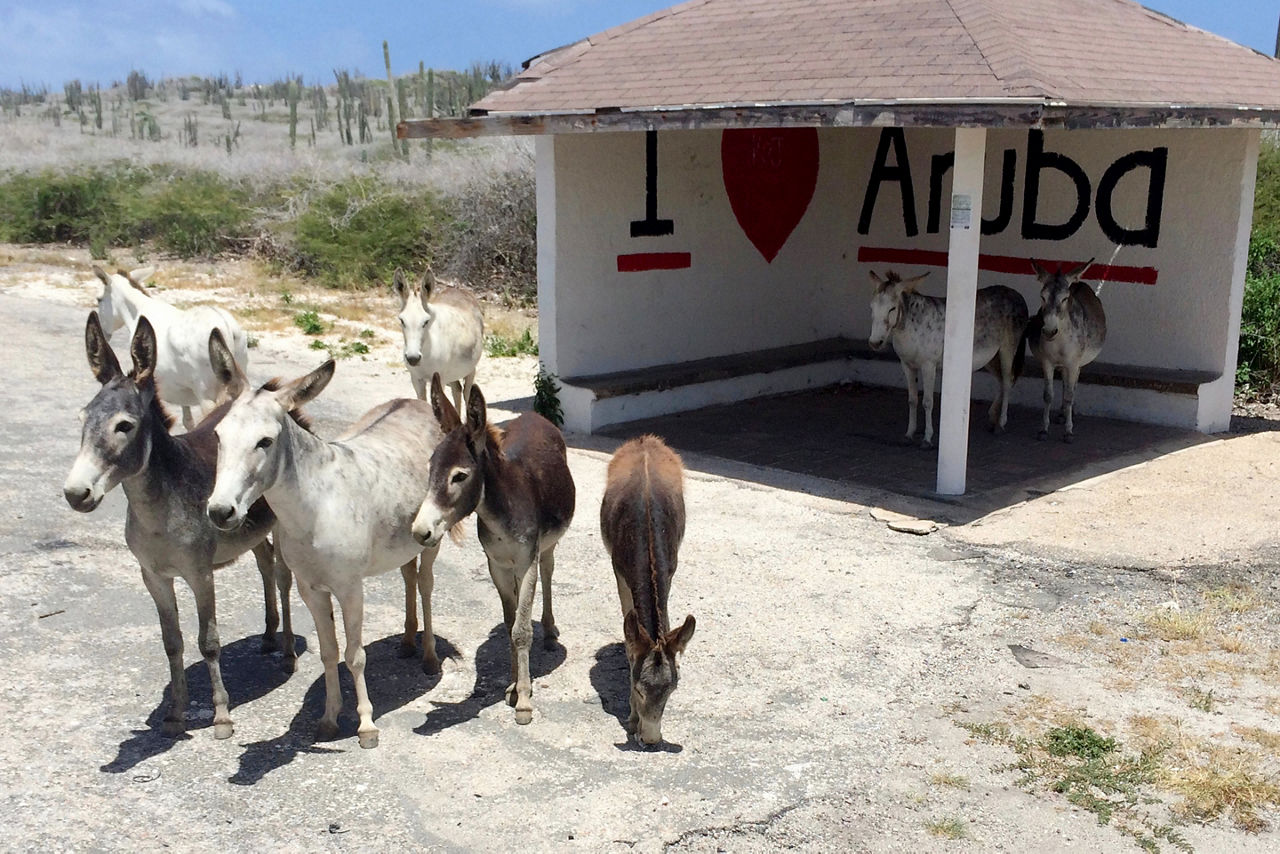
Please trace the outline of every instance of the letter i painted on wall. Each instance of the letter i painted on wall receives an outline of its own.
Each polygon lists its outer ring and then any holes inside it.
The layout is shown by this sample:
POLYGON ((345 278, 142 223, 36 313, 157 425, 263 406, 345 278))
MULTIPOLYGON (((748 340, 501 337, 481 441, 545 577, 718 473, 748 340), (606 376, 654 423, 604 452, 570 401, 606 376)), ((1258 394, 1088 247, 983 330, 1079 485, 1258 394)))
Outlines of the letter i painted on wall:
MULTIPOLYGON (((659 218, 657 185, 658 181, 658 139, 656 130, 646 130, 645 192, 645 218, 630 222, 630 234, 632 238, 657 237, 668 236, 674 234, 674 220, 659 218)), ((638 272, 654 270, 684 269, 691 266, 691 255, 687 252, 647 252, 617 255, 617 268, 619 272, 638 272)))

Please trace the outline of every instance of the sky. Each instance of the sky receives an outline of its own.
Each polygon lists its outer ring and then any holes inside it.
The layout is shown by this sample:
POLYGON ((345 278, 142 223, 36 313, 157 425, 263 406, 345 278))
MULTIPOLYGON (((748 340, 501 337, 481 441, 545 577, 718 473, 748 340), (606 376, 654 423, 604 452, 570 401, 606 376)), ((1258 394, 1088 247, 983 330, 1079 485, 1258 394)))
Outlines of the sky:
MULTIPOLYGON (((463 69, 475 61, 499 60, 516 66, 535 55, 673 4, 671 0, 384 0, 367 4, 331 0, 53 0, 0 0, 0 87, 15 88, 24 83, 58 90, 70 79, 106 84, 124 79, 132 68, 154 78, 187 74, 208 75, 241 73, 245 82, 265 82, 299 72, 307 83, 332 82, 334 69, 360 70, 367 76, 385 76, 380 44, 388 39, 395 73, 415 71, 420 59, 432 67, 463 69)), ((1269 54, 1274 52, 1280 0, 1147 0, 1148 7, 1269 54)))

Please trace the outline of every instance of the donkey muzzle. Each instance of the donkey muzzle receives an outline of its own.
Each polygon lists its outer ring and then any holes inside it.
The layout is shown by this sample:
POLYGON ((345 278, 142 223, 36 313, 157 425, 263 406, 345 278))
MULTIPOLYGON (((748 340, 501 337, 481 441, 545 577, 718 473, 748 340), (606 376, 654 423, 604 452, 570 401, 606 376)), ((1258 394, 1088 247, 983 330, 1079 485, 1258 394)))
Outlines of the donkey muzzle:
POLYGON ((212 524, 220 530, 230 530, 238 526, 240 522, 234 506, 225 504, 216 504, 210 503, 207 508, 207 515, 212 524))
POLYGON ((406 363, 410 366, 417 366, 421 361, 421 355, 410 355, 406 354, 404 358, 406 363))
POLYGON ((92 488, 83 486, 66 486, 63 491, 64 497, 70 507, 78 512, 89 512, 95 509, 99 505, 101 498, 94 498, 92 488))

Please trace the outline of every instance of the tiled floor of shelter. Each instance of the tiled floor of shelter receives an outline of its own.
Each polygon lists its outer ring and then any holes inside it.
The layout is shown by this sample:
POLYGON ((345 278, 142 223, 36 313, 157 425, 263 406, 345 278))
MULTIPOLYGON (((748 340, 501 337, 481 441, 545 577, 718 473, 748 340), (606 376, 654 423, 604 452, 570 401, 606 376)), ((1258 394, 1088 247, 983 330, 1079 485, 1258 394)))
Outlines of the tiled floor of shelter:
MULTIPOLYGON (((621 438, 655 432, 679 450, 919 497, 935 498, 937 449, 923 449, 904 440, 907 415, 904 390, 849 385, 753 400, 627 423, 603 430, 604 435, 621 438)), ((996 436, 986 429, 987 402, 972 403, 967 491, 962 501, 981 502, 1022 490, 1051 489, 1129 462, 1142 453, 1194 444, 1209 438, 1192 431, 1079 415, 1075 419, 1075 442, 1062 442, 1062 425, 1053 424, 1049 441, 1039 441, 1040 410, 1011 407, 1007 433, 996 436)))

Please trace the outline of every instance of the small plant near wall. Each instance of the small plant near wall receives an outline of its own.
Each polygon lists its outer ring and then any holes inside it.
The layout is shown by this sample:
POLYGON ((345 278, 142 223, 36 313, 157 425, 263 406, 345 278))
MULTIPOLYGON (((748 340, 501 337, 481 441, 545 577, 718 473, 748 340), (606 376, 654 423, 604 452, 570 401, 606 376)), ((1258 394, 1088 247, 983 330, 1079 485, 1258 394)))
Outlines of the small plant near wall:
POLYGON ((563 426, 563 413, 559 397, 560 388, 556 375, 547 371, 544 364, 540 363, 538 373, 534 382, 534 398, 533 407, 534 411, 546 418, 558 427, 563 426))

